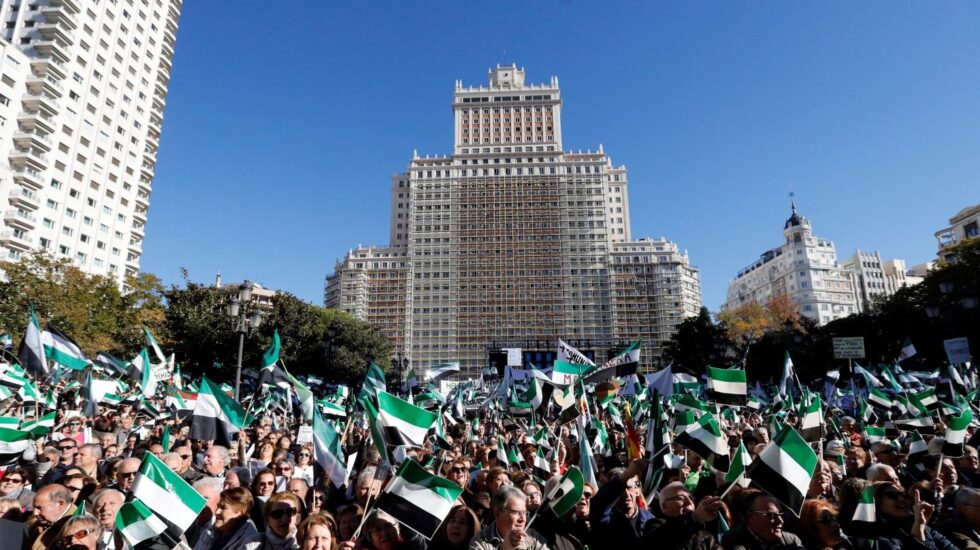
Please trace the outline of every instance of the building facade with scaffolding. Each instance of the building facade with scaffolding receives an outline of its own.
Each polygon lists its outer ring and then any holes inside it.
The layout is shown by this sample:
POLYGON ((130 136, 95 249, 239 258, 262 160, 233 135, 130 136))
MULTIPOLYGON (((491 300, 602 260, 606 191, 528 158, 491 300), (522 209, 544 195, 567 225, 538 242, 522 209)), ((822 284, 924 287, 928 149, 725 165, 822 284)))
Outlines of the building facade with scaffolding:
POLYGON ((352 248, 326 279, 325 304, 377 325, 391 340, 396 352, 419 368, 459 360, 464 376, 486 366, 489 352, 500 348, 551 349, 559 337, 602 360, 637 338, 644 338, 643 366, 657 364, 660 344, 686 316, 696 315, 701 303, 699 272, 667 239, 631 241, 627 169, 613 164, 600 145, 596 151, 564 151, 562 142, 561 97, 557 77, 546 84, 526 84, 524 69, 499 66, 489 71, 489 86, 465 87, 457 80, 453 102, 454 154, 434 157, 415 154, 405 172, 392 176, 390 245, 352 248))

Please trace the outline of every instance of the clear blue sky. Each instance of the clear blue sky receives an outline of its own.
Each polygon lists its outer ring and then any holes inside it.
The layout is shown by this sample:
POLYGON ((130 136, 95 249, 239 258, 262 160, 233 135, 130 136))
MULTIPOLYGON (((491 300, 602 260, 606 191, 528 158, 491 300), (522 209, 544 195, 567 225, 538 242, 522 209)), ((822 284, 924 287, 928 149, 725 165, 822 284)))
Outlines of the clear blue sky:
POLYGON ((451 99, 455 80, 483 85, 489 66, 514 63, 526 68, 528 81, 545 82, 556 74, 562 87, 565 149, 605 148, 615 163, 628 166, 633 236, 665 236, 681 245, 701 269, 705 305, 716 311, 724 300, 728 280, 766 249, 779 243, 792 189, 818 235, 835 241, 841 258, 860 248, 918 263, 935 257, 934 232, 962 207, 980 202, 980 2, 591 2, 578 1, 411 2, 239 1, 184 2, 142 264, 169 283, 179 282, 179 267, 187 267, 193 280, 208 283, 219 270, 226 281, 248 278, 320 305, 324 277, 350 246, 387 243, 390 175, 405 168, 415 148, 423 155, 452 153, 451 99))

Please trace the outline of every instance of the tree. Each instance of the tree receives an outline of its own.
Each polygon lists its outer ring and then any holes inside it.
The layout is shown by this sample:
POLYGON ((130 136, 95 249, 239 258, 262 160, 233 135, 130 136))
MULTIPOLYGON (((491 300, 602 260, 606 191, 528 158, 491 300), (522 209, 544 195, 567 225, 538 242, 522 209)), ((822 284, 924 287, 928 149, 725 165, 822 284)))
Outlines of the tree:
POLYGON ((390 366, 391 344, 378 328, 362 321, 343 311, 332 309, 326 309, 322 312, 325 328, 323 343, 326 354, 326 364, 322 372, 329 380, 350 385, 356 385, 362 382, 366 370, 370 363, 374 362, 386 370, 390 366))
POLYGON ((734 356, 732 343, 723 327, 714 323, 707 308, 702 307, 698 316, 686 319, 679 325, 676 331, 664 346, 664 355, 666 360, 673 363, 678 371, 694 374, 699 374, 706 371, 707 366, 728 366, 727 363, 733 360, 734 356))
POLYGON ((29 308, 33 306, 41 324, 49 321, 77 342, 87 355, 92 356, 99 351, 108 351, 118 355, 132 352, 137 339, 142 339, 140 322, 152 323, 162 318, 161 288, 157 279, 150 274, 126 279, 127 294, 121 292, 115 279, 104 276, 86 274, 67 258, 55 259, 44 251, 28 255, 19 262, 6 262, 1 265, 7 278, 0 283, 0 330, 21 338, 27 324, 29 308))

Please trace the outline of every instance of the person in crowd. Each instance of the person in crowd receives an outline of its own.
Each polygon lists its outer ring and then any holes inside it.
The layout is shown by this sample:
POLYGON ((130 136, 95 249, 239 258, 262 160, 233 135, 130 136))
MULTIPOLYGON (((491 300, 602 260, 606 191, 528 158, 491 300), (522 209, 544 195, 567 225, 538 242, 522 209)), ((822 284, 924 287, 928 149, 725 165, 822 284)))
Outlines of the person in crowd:
POLYGON ((308 444, 300 449, 296 454, 296 463, 293 470, 292 477, 303 479, 306 483, 308 487, 314 485, 313 451, 312 447, 308 444))
POLYGON ((891 483, 897 486, 901 486, 901 482, 897 473, 893 467, 884 463, 876 463, 867 467, 865 475, 867 480, 872 483, 883 482, 891 483))
POLYGON ((38 490, 34 497, 33 514, 28 523, 30 535, 30 541, 34 550, 41 550, 52 547, 55 543, 60 530, 66 519, 75 512, 76 508, 72 502, 71 493, 61 484, 49 484, 38 490))
POLYGON ((249 518, 249 512, 253 505, 253 500, 249 491, 241 487, 226 490, 221 493, 215 515, 214 534, 208 537, 201 537, 204 541, 209 543, 204 547, 200 540, 194 550, 258 550, 262 544, 262 536, 249 518))
POLYGON ((19 467, 14 467, 6 471, 0 479, 0 496, 13 498, 17 500, 23 509, 29 512, 33 509, 34 492, 26 488, 26 486, 30 479, 29 475, 26 469, 19 467))
POLYGON ((300 521, 303 509, 302 502, 295 494, 288 492, 280 492, 272 496, 265 504, 263 508, 263 514, 266 527, 264 531, 261 548, 265 550, 296 550, 299 546, 297 540, 297 527, 300 521))
POLYGON ((320 484, 309 489, 306 493, 304 501, 307 514, 312 514, 324 511, 327 499, 327 492, 320 484))
POLYGON ((778 500, 760 491, 755 491, 741 498, 741 509, 737 510, 738 524, 722 538, 722 545, 725 550, 759 550, 777 548, 788 548, 798 550, 805 550, 802 542, 797 535, 783 530, 785 515, 778 500))
POLYGON ((640 493, 639 476, 644 473, 647 464, 645 460, 638 459, 632 461, 626 469, 617 468, 608 472, 606 484, 602 485, 590 501, 590 520, 593 540, 604 541, 612 547, 622 550, 642 547, 641 542, 648 521, 653 519, 652 513, 645 508, 639 506, 640 493))
POLYGON ((205 476, 218 478, 223 481, 229 460, 228 455, 228 449, 220 445, 211 445, 204 454, 202 465, 202 474, 205 476))
POLYGON ((82 471, 86 476, 96 479, 101 479, 104 474, 101 461, 103 454, 102 448, 96 443, 82 444, 74 458, 74 465, 82 471))
POLYGON ((265 527, 263 509, 264 505, 275 492, 276 481, 276 477, 273 471, 268 469, 260 471, 254 478, 251 489, 251 493, 254 497, 255 507, 250 511, 250 516, 257 529, 261 532, 265 527))
POLYGON ((363 516, 363 509, 356 504, 341 505, 337 510, 336 516, 338 539, 345 541, 352 540, 363 516))
POLYGON ((124 493, 129 494, 131 490, 141 463, 140 459, 134 458, 126 458, 116 463, 114 476, 115 482, 115 488, 124 493))
POLYGON ((338 546, 338 528, 335 520, 329 513, 321 512, 311 513, 297 528, 297 539, 299 543, 300 550, 336 550, 338 546))
POLYGON ((477 533, 481 531, 481 525, 476 513, 464 505, 458 504, 452 508, 450 512, 432 540, 427 550, 466 550, 477 533))
POLYGON ((470 545, 471 550, 489 550, 501 547, 529 550, 541 550, 547 548, 544 538, 536 532, 527 526, 528 515, 526 503, 526 495, 519 489, 510 485, 504 485, 493 494, 491 506, 494 521, 489 525, 485 526, 473 539, 470 545))
POLYGON ((99 546, 100 550, 122 550, 121 542, 114 537, 115 521, 118 510, 122 506, 125 501, 125 495, 119 491, 111 488, 107 488, 101 490, 93 496, 92 505, 93 514, 100 524, 102 528, 102 533, 100 537, 99 546))
POLYGON ((808 550, 836 550, 849 547, 843 539, 838 518, 838 512, 833 503, 824 499, 806 499, 800 517, 800 531, 799 536, 808 550))
POLYGON ((38 488, 55 483, 59 483, 64 479, 66 471, 74 467, 74 458, 78 448, 78 442, 73 439, 64 439, 57 442, 57 450, 59 454, 57 461, 44 475, 38 484, 38 488))
POLYGON ((305 502, 307 493, 309 492, 309 486, 307 482, 304 478, 293 478, 288 481, 286 490, 294 494, 299 497, 301 501, 305 502))
POLYGON ((833 479, 830 467, 826 460, 818 458, 816 468, 811 479, 807 495, 808 498, 829 500, 833 501, 834 497, 832 483, 833 479))
POLYGON ((102 538, 103 526, 95 517, 89 514, 66 518, 58 533, 56 540, 57 544, 56 548, 75 550, 98 550, 98 545, 102 538))
POLYGON ((905 548, 928 548, 932 550, 952 550, 956 548, 950 541, 927 525, 935 512, 935 506, 922 500, 918 489, 911 489, 912 495, 907 495, 901 487, 887 482, 881 482, 874 485, 875 514, 877 522, 875 526, 874 539, 879 550, 899 550, 905 548))
POLYGON ((955 492, 954 501, 954 507, 951 519, 942 531, 943 535, 958 548, 962 550, 980 550, 980 489, 969 487, 962 487, 955 492))
POLYGON ((718 546, 714 535, 718 531, 717 520, 720 512, 724 510, 725 505, 718 496, 709 496, 696 503, 692 494, 684 483, 673 482, 661 489, 659 499, 660 514, 646 524, 643 539, 647 547, 658 545, 680 549, 709 549, 718 546))
POLYGON ((185 537, 191 547, 195 549, 198 543, 203 538, 213 537, 215 520, 217 509, 223 489, 219 479, 210 477, 198 479, 192 486, 205 500, 205 505, 198 516, 185 533, 185 537))

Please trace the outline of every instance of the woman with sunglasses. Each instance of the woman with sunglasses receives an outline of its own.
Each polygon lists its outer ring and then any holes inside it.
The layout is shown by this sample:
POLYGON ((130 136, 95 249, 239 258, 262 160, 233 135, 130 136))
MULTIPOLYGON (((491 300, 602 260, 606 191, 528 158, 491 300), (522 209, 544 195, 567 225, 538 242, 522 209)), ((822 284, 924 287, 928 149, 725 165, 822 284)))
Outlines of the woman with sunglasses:
POLYGON ((807 499, 804 503, 800 516, 801 522, 799 535, 807 549, 834 550, 851 548, 842 540, 837 508, 830 501, 819 499, 807 499))
POLYGON ((318 485, 313 487, 312 487, 307 491, 305 500, 307 513, 311 515, 318 512, 322 512, 326 511, 324 508, 327 496, 326 490, 322 486, 318 485))
POLYGON ((300 521, 303 507, 301 501, 295 494, 288 492, 282 492, 274 495, 267 501, 263 509, 263 514, 266 525, 261 550, 297 550, 299 546, 297 539, 297 527, 300 521))
POLYGON ((314 485, 312 460, 313 456, 312 446, 308 445, 304 445, 296 454, 296 462, 292 476, 294 478, 301 478, 305 480, 308 486, 314 485))
POLYGON ((30 512, 33 508, 34 492, 26 488, 26 484, 31 481, 26 470, 20 467, 7 470, 0 481, 0 496, 14 498, 18 500, 24 510, 30 512))
POLYGON ((89 514, 84 514, 69 518, 63 525, 56 539, 56 548, 60 550, 97 550, 102 534, 102 525, 95 517, 89 514))

